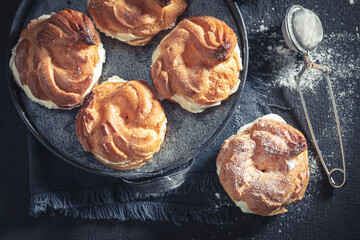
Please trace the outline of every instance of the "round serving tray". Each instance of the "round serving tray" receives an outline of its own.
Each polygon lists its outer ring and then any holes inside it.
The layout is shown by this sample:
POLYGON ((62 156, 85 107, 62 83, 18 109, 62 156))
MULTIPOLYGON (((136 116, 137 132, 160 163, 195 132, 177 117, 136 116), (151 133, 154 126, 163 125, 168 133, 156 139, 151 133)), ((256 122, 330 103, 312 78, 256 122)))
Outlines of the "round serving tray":
MULTIPOLYGON (((16 84, 9 68, 7 73, 11 95, 16 108, 27 127, 41 143, 57 156, 67 162, 77 167, 96 174, 119 177, 132 184, 146 186, 145 189, 153 187, 148 184, 163 179, 165 175, 169 181, 168 185, 174 187, 182 183, 192 163, 192 159, 215 139, 225 127, 238 103, 239 98, 245 84, 248 65, 248 43, 245 26, 238 6, 231 0, 220 1, 216 0, 198 1, 188 1, 188 8, 177 22, 192 15, 211 15, 224 21, 233 28, 239 39, 243 68, 240 74, 241 84, 238 91, 232 95, 219 106, 207 110, 199 114, 193 114, 186 111, 176 104, 166 100, 162 102, 168 122, 165 140, 160 150, 151 160, 141 167, 133 170, 115 170, 96 161, 92 154, 85 152, 76 138, 75 123, 76 115, 79 109, 67 110, 51 110, 32 102, 16 84), (173 180, 168 176, 174 176, 173 180)), ((143 79, 153 86, 150 75, 151 55, 161 40, 169 31, 164 31, 159 34, 145 47, 132 47, 128 45, 107 37, 101 34, 101 38, 106 50, 106 61, 100 82, 104 81, 109 77, 116 75, 128 80, 143 79)), ((69 8, 79 11, 86 12, 86 0, 63 1, 55 0, 22 0, 13 22, 10 34, 8 60, 11 56, 11 49, 17 42, 21 31, 30 21, 44 14, 60 11, 65 8, 69 8)), ((163 191, 156 188, 155 192, 163 191)))

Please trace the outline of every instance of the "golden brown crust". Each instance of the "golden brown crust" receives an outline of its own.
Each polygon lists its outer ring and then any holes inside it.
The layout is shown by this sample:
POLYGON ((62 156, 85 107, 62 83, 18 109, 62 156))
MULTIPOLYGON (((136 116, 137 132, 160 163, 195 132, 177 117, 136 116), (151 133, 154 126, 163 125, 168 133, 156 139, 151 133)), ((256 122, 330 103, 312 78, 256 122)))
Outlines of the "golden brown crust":
POLYGON ((151 68, 151 73, 153 82, 159 94, 168 99, 172 97, 176 94, 181 95, 192 102, 204 105, 210 105, 225 100, 231 94, 231 90, 239 85, 239 73, 241 66, 239 52, 235 51, 237 44, 237 37, 231 28, 224 22, 209 16, 195 16, 181 21, 173 31, 167 36, 163 40, 156 51, 157 57, 153 55, 153 64, 151 68))
POLYGON ((134 46, 142 46, 146 44, 158 33, 163 30, 171 28, 175 23, 177 17, 183 13, 187 7, 186 0, 89 0, 87 10, 94 21, 98 29, 108 35, 115 35, 120 33, 131 34, 140 39, 138 39, 123 41, 134 46))
POLYGON ((125 82, 105 82, 94 88, 92 92, 86 99, 77 116, 76 123, 77 136, 85 151, 92 152, 100 162, 113 168, 123 170, 136 168, 142 165, 147 161, 152 158, 153 154, 159 151, 160 147, 164 140, 166 119, 164 111, 153 90, 150 85, 145 82, 140 80, 125 82))
POLYGON ((60 108, 70 108, 78 106, 82 103, 86 91, 91 85, 93 81, 94 69, 100 58, 98 50, 100 42, 100 38, 91 21, 85 14, 70 9, 66 9, 58 13, 54 14, 49 19, 35 19, 21 32, 20 41, 16 49, 15 64, 20 76, 21 85, 27 85, 34 97, 38 99, 52 102, 60 108))
POLYGON ((304 196, 309 179, 308 166, 307 146, 305 137, 297 130, 285 123, 267 119, 257 121, 250 129, 244 132, 234 135, 225 141, 217 158, 217 166, 220 171, 219 176, 221 182, 224 188, 232 200, 236 202, 242 201, 246 203, 249 210, 257 214, 267 216, 279 214, 286 212, 285 206, 299 202, 304 196))

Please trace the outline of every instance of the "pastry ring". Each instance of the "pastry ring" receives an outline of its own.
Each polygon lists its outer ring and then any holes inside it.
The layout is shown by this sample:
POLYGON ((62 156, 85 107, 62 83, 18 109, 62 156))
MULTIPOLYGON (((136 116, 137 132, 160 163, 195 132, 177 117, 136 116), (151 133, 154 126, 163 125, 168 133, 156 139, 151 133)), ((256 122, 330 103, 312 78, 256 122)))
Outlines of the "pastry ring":
POLYGON ((106 35, 124 42, 133 46, 142 46, 146 44, 158 33, 163 30, 168 29, 173 27, 178 16, 184 12, 187 6, 186 0, 104 0, 88 0, 87 11, 92 18, 97 28, 106 35))
POLYGON ((164 111, 154 91, 149 84, 141 80, 131 81, 125 81, 115 76, 107 81, 96 87, 93 90, 86 99, 79 112, 76 119, 76 129, 78 138, 85 151, 92 152, 98 161, 113 168, 121 170, 133 169, 139 167, 152 158, 153 154, 159 151, 160 147, 164 140, 166 129, 166 119, 164 111))
POLYGON ((93 23, 85 14, 70 9, 66 9, 52 15, 44 15, 39 18, 34 20, 21 32, 19 41, 12 51, 12 56, 10 60, 10 65, 16 82, 25 92, 30 99, 48 108, 55 108, 70 109, 81 105, 85 97, 97 83, 102 71, 102 65, 105 60, 105 51, 93 23))
POLYGON ((240 83, 239 72, 242 68, 239 48, 237 42, 237 38, 233 30, 224 22, 209 16, 195 16, 181 21, 161 42, 153 54, 152 59, 151 74, 154 85, 159 94, 160 98, 165 98, 180 104, 182 108, 194 113, 198 113, 203 111, 207 108, 218 105, 232 94, 237 91, 240 83))
POLYGON ((221 150, 217 158, 217 171, 221 183, 230 197, 243 212, 259 214, 266 216, 280 214, 286 212, 285 206, 297 203, 304 197, 309 178, 307 148, 306 139, 300 132, 289 125, 279 116, 272 114, 263 117, 241 128, 237 134, 232 136, 223 143, 221 150))

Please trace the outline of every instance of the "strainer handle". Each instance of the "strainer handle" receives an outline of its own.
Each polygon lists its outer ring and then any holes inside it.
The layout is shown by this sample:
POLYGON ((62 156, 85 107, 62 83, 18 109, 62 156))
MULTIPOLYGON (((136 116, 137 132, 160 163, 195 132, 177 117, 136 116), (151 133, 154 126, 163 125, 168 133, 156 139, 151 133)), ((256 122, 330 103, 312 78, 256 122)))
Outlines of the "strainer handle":
POLYGON ((341 188, 345 184, 346 180, 346 173, 345 158, 341 134, 341 129, 338 117, 337 109, 331 84, 329 77, 329 71, 328 67, 319 65, 314 63, 311 63, 308 57, 309 56, 305 56, 306 64, 295 78, 296 83, 302 105, 312 138, 317 152, 322 165, 328 177, 328 179, 331 185, 336 188, 341 188), (328 169, 323 158, 316 139, 312 126, 305 102, 302 91, 300 85, 300 81, 301 77, 307 69, 311 69, 312 68, 322 71, 324 73, 328 86, 334 114, 336 122, 338 135, 339 139, 342 158, 343 169, 335 168, 330 171, 328 169), (341 172, 343 175, 343 180, 341 184, 337 184, 332 177, 334 172, 341 172))

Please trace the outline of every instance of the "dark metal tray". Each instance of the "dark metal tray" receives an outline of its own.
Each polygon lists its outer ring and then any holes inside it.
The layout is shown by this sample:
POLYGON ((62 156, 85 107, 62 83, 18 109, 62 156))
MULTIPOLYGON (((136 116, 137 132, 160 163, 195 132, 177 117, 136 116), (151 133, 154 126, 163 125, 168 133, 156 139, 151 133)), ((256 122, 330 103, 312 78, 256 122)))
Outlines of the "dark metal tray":
MULTIPOLYGON (((198 1, 188 1, 188 7, 184 14, 179 17, 178 22, 187 17, 194 15, 211 15, 224 21, 233 28, 238 37, 242 60, 243 68, 240 74, 241 84, 239 90, 219 106, 207 110, 199 114, 193 114, 186 111, 176 104, 168 101, 162 102, 168 122, 165 140, 160 150, 151 160, 141 167, 133 170, 115 170, 96 161, 92 154, 84 151, 77 139, 75 128, 75 120, 78 109, 68 110, 50 110, 31 101, 16 84, 9 69, 8 74, 9 85, 13 101, 19 113, 26 125, 39 141, 53 153, 70 164, 96 174, 119 177, 145 192, 161 192, 179 186, 183 181, 191 166, 192 159, 215 139, 225 127, 238 103, 239 98, 246 80, 248 61, 248 47, 246 29, 238 6, 231 0, 222 1, 216 0, 198 1)), ((101 38, 106 50, 106 60, 100 82, 104 81, 109 77, 116 75, 128 80, 143 79, 153 86, 150 75, 151 55, 161 40, 169 31, 164 31, 159 34, 145 47, 132 47, 101 34, 101 38)), ((11 55, 11 48, 17 43, 21 30, 33 19, 45 14, 60 11, 66 7, 86 13, 86 0, 63 1, 51 0, 23 0, 14 19, 10 34, 8 60, 11 55)))

